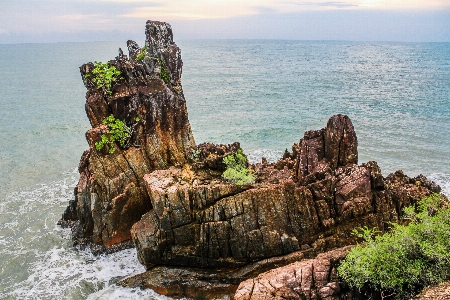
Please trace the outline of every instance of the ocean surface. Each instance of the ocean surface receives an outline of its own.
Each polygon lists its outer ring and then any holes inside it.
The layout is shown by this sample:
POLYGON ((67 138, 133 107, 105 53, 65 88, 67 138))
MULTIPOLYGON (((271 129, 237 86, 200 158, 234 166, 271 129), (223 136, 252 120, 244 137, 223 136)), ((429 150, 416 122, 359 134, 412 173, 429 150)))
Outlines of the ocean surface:
MULTIPOLYGON (((237 140, 254 163, 264 156, 273 162, 302 137, 305 130, 324 128, 330 116, 338 113, 347 114, 353 122, 359 141, 359 163, 376 160, 385 175, 400 169, 411 177, 422 174, 440 184, 445 194, 450 195, 450 43, 339 42, 317 41, 208 40, 204 41, 178 41, 184 63, 182 80, 190 121, 196 142, 232 143, 237 140)), ((82 153, 88 147, 84 134, 91 127, 84 112, 85 92, 79 73, 79 66, 86 62, 105 61, 117 56, 119 47, 126 49, 126 43, 101 42, 95 43, 32 44, 0 45, 0 299, 167 299, 152 292, 119 288, 114 284, 123 278, 145 271, 137 260, 134 248, 110 255, 95 257, 87 251, 77 251, 71 247, 70 232, 56 225, 69 200, 73 198, 73 189, 78 179, 77 166, 82 153)))

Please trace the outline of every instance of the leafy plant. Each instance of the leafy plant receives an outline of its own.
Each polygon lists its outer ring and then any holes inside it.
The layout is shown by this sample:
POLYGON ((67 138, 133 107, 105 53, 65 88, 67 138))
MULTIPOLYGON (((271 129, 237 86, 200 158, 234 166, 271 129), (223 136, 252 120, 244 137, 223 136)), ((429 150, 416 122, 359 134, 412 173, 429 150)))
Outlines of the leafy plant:
POLYGON ((232 182, 238 185, 250 184, 254 182, 254 176, 247 167, 247 159, 243 153, 242 149, 239 149, 235 154, 231 154, 224 157, 223 161, 227 167, 225 171, 223 172, 222 176, 223 178, 232 182))
POLYGON ((188 158, 193 161, 195 162, 199 161, 200 157, 202 151, 199 149, 190 149, 190 151, 188 153, 188 158))
POLYGON ((364 240, 365 241, 374 239, 376 235, 380 234, 381 232, 375 228, 370 228, 366 226, 363 226, 363 227, 355 229, 352 231, 352 235, 356 236, 364 240))
POLYGON ((375 291, 385 298, 389 295, 396 299, 408 299, 420 288, 450 279, 450 229, 450 209, 441 198, 439 194, 435 194, 421 200, 416 207, 412 206, 405 209, 405 214, 410 221, 408 225, 393 224, 393 229, 383 235, 375 236, 365 228, 362 233, 365 243, 355 246, 341 263, 338 269, 339 276, 347 282, 351 287, 375 291))
POLYGON ((160 78, 167 84, 168 84, 170 80, 170 76, 169 75, 164 67, 163 63, 161 59, 158 59, 160 66, 161 71, 160 72, 160 78))
MULTIPOLYGON (((118 80, 121 72, 113 66, 108 62, 104 63, 100 62, 95 62, 95 67, 92 71, 93 75, 92 81, 97 85, 97 89, 100 89, 104 91, 109 95, 113 94, 112 93, 111 88, 112 87, 112 83, 118 80)), ((87 77, 89 76, 84 76, 87 77)))
POLYGON ((137 55, 135 60, 137 61, 141 61, 148 55, 147 51, 147 47, 145 45, 141 50, 140 54, 137 55))
MULTIPOLYGON (((110 115, 103 120, 102 123, 108 126, 107 134, 101 134, 101 140, 95 143, 95 147, 99 152, 106 144, 109 148, 109 153, 111 154, 115 152, 114 142, 118 142, 121 147, 123 147, 128 139, 131 135, 131 129, 126 126, 124 122, 118 119, 114 118, 114 116, 110 115)), ((138 118, 136 118, 136 121, 139 121, 138 118)))

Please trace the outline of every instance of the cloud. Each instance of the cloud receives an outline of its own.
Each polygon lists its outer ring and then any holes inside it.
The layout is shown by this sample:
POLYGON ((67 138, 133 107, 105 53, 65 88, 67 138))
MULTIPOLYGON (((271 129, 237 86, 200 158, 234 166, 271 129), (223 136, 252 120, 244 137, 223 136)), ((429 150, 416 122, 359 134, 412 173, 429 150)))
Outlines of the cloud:
POLYGON ((262 14, 270 13, 274 13, 278 11, 273 8, 264 6, 255 6, 250 8, 252 9, 252 10, 258 13, 264 13, 262 14))
POLYGON ((68 14, 66 15, 61 15, 57 16, 57 19, 64 20, 76 21, 90 19, 94 18, 98 18, 102 15, 96 14, 85 15, 83 14, 68 14))
POLYGON ((171 12, 170 10, 164 9, 160 7, 150 7, 144 6, 146 7, 139 7, 128 13, 120 15, 123 17, 130 18, 151 19, 156 17, 160 19, 165 19, 169 20, 176 19, 205 19, 209 17, 205 14, 197 13, 192 13, 179 11, 175 11, 171 12))
POLYGON ((145 21, 149 19, 170 22, 177 36, 184 38, 250 38, 273 39, 334 39, 357 40, 450 41, 450 19, 449 0, 251 0, 141 0, 13 0, 0 0, 0 43, 52 41, 114 40, 142 38, 145 21))
POLYGON ((296 5, 303 6, 307 6, 326 7, 344 8, 353 7, 358 7, 359 5, 357 4, 345 2, 329 1, 331 2, 293 2, 291 3, 296 5))

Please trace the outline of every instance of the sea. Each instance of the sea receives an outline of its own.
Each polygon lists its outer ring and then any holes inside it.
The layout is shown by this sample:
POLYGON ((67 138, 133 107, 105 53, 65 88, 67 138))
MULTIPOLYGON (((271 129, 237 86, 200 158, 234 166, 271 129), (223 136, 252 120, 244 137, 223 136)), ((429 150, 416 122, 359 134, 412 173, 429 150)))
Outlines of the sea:
MULTIPOLYGON (((183 65, 182 82, 191 125, 196 142, 231 143, 238 140, 251 162, 259 162, 263 156, 273 162, 302 137, 305 131, 324 127, 333 114, 347 114, 353 122, 359 143, 359 163, 377 161, 384 175, 399 170, 412 177, 422 174, 439 184, 446 195, 450 196, 450 43, 424 43, 258 40, 191 40, 176 42, 182 51, 183 65)), ((117 56, 119 48, 127 50, 124 42, 31 44, 0 45, 0 299, 169 299, 150 290, 120 288, 115 284, 122 279, 145 271, 137 260, 135 249, 129 249, 109 255, 94 256, 89 251, 72 248, 70 231, 56 225, 73 194, 78 178, 77 166, 83 151, 89 148, 84 135, 90 127, 84 108, 86 90, 82 83, 78 67, 89 61, 106 61, 117 56)))

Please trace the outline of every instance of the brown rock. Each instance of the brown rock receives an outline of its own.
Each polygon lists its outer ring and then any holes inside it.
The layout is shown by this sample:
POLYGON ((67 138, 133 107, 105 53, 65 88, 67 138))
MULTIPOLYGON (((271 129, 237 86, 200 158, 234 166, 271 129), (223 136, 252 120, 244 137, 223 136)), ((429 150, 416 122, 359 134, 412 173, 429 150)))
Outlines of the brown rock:
POLYGON ((228 299, 232 298, 240 282, 247 279, 254 277, 263 272, 295 262, 311 256, 311 250, 302 250, 286 255, 262 260, 238 269, 223 268, 217 269, 158 266, 151 269, 144 273, 136 275, 119 282, 119 285, 132 288, 150 288, 163 295, 176 298, 191 299, 228 299))
MULTIPOLYGON (((201 144, 196 147, 189 123, 181 82, 182 63, 180 50, 173 41, 171 27, 166 23, 148 21, 146 28, 146 55, 142 57, 142 49, 134 41, 128 41, 129 59, 120 50, 117 58, 108 63, 121 71, 121 76, 109 90, 98 88, 93 79, 94 63, 85 64, 80 69, 86 89, 86 111, 92 127, 85 135, 90 149, 84 152, 79 165, 80 178, 75 191, 75 200, 70 202, 59 224, 72 227, 74 243, 94 243, 100 250, 119 249, 132 239, 138 251, 138 259, 149 270, 146 276, 132 281, 139 286, 151 287, 162 293, 193 297, 215 297, 222 293, 229 294, 237 285, 236 281, 261 268, 250 268, 251 272, 241 272, 264 261, 264 269, 301 250, 312 255, 355 243, 351 233, 355 228, 366 226, 386 230, 389 223, 399 220, 403 208, 434 192, 439 192, 441 188, 421 175, 411 179, 399 171, 384 178, 377 164, 372 162, 358 166, 357 139, 352 123, 346 115, 331 116, 325 128, 306 132, 298 145, 294 143, 291 154, 286 150, 282 159, 272 165, 263 159, 261 164, 247 165, 255 176, 255 184, 238 186, 225 181, 220 177, 226 166, 222 158, 239 150, 239 142, 229 145, 201 144), (130 129, 130 136, 122 146, 116 144, 114 153, 110 154, 107 147, 99 151, 94 146, 109 129, 101 120, 110 115, 123 121, 130 129), (158 273, 159 265, 176 266, 158 273), (211 275, 217 267, 225 271, 219 276, 211 275), (168 279, 164 272, 179 279, 168 279), (200 267, 212 270, 194 270, 200 267)), ((340 299, 351 296, 337 280, 335 265, 345 251, 341 250, 320 255, 316 259, 254 279, 237 293, 237 297, 263 298, 340 299)))
POLYGON ((224 156, 239 149, 239 144, 226 145, 201 144, 190 155, 196 154, 191 169, 188 164, 183 168, 172 167, 166 170, 154 171, 144 177, 147 189, 153 209, 146 214, 133 226, 131 233, 138 252, 139 259, 148 269, 158 265, 197 267, 239 267, 266 258, 287 254, 298 250, 304 245, 310 245, 317 253, 355 243, 355 238, 350 232, 362 226, 375 227, 382 231, 388 228, 389 222, 398 221, 403 208, 430 194, 433 185, 424 178, 410 179, 400 171, 389 176, 386 184, 377 163, 371 162, 358 166, 350 159, 336 160, 344 165, 332 169, 317 139, 327 133, 331 136, 342 135, 342 143, 350 142, 350 146, 340 145, 341 153, 353 153, 344 156, 356 159, 356 138, 350 120, 344 116, 334 116, 330 120, 326 129, 307 132, 301 141, 297 167, 304 167, 301 161, 305 156, 311 169, 306 169, 306 177, 296 183, 288 166, 292 155, 286 152, 282 160, 283 170, 279 168, 280 163, 268 164, 266 160, 251 167, 255 170, 256 184, 240 187, 223 181, 220 176, 221 162, 224 156))
POLYGON ((349 164, 358 164, 357 141, 356 134, 352 123, 348 116, 339 114, 331 117, 328 121, 324 136, 325 144, 325 156, 330 163, 333 170, 339 166, 345 166, 349 164))
POLYGON ((153 172, 145 177, 153 209, 134 225, 131 232, 137 248, 140 261, 149 268, 160 264, 184 266, 225 267, 242 266, 258 260, 299 250, 299 242, 294 232, 308 242, 313 240, 309 235, 314 234, 318 225, 311 196, 308 190, 294 187, 292 181, 279 185, 273 185, 257 188, 241 187, 216 180, 208 184, 197 184, 192 181, 183 181, 181 169, 171 168, 153 172), (304 226, 294 223, 300 218, 304 220, 304 226))
POLYGON ((109 63, 121 71, 121 78, 111 86, 111 95, 103 89, 97 89, 96 84, 92 81, 94 64, 90 63, 83 65, 80 69, 85 86, 88 90, 86 96, 86 112, 93 128, 88 131, 86 135, 90 148, 83 156, 80 163, 80 179, 75 191, 75 200, 70 214, 64 214, 63 219, 78 220, 78 224, 73 225, 73 236, 76 243, 89 242, 108 247, 131 239, 130 228, 141 216, 152 208, 143 179, 145 174, 157 169, 164 169, 173 165, 183 165, 186 161, 186 150, 195 145, 189 122, 180 80, 182 63, 179 49, 173 41, 170 25, 166 23, 148 21, 146 29, 146 44, 149 54, 139 62, 135 60, 141 49, 134 41, 128 41, 130 60, 120 51, 119 57, 109 63), (109 155, 107 147, 100 151, 96 151, 95 144, 108 129, 102 124, 102 120, 109 115, 121 120, 133 131, 124 146, 115 145, 116 151, 109 155), (166 83, 160 77, 161 69, 160 62, 171 79, 166 83), (76 215, 72 212, 75 207, 76 215))
POLYGON ((293 146, 293 152, 298 152, 297 163, 294 171, 298 181, 303 181, 308 175, 323 172, 330 168, 334 170, 341 167, 358 163, 357 142, 356 134, 351 121, 347 116, 339 114, 331 117, 327 123, 327 127, 320 130, 312 130, 305 133, 299 144, 298 149, 296 145, 293 146))
POLYGON ((450 281, 446 281, 435 286, 428 287, 424 289, 421 293, 413 298, 413 300, 446 300, 450 299, 450 281))
POLYGON ((336 270, 340 260, 342 260, 351 248, 351 246, 346 247, 319 254, 315 259, 311 259, 295 262, 283 267, 277 268, 261 274, 254 278, 241 282, 234 296, 235 300, 278 299, 315 299, 319 300, 324 299, 352 299, 352 293, 349 288, 339 281, 336 270))

